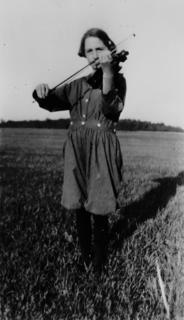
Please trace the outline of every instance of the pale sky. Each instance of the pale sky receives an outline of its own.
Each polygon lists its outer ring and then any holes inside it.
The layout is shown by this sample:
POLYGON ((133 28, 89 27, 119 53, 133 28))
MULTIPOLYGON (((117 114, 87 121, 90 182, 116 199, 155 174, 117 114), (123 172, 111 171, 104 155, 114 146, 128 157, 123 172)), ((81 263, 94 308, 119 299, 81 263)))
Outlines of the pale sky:
POLYGON ((80 41, 84 32, 91 27, 103 28, 116 43, 126 38, 120 49, 124 48, 129 51, 129 58, 123 65, 122 70, 127 80, 127 92, 125 108, 120 117, 156 122, 184 127, 184 17, 184 0, 12 0, 0 0, 0 119, 8 120, 51 119, 56 119, 69 116, 67 112, 50 113, 38 107, 37 103, 32 103, 32 92, 35 86, 40 83, 48 83, 51 88, 79 69, 86 64, 86 60, 77 56, 80 41), (131 37, 134 32, 136 37, 131 37))

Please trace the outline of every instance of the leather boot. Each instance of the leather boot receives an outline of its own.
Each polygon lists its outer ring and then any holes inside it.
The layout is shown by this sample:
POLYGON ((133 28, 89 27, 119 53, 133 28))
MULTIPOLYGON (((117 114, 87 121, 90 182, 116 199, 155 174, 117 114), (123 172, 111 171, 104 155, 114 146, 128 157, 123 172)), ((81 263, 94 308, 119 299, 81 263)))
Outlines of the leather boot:
POLYGON ((100 274, 105 263, 107 258, 108 240, 109 227, 108 222, 108 218, 107 216, 93 215, 94 219, 94 268, 96 272, 100 274))
POLYGON ((85 211, 85 209, 78 209, 80 210, 76 210, 76 221, 78 236, 79 240, 79 244, 80 246, 83 259, 87 267, 88 267, 91 261, 91 239, 92 235, 91 220, 91 214, 85 211))

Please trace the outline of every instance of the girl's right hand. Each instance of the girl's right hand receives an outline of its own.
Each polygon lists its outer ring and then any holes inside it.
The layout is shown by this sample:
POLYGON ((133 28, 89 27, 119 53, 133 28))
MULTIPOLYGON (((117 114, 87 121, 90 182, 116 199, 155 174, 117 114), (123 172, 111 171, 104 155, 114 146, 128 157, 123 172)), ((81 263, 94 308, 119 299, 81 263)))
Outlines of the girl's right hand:
POLYGON ((41 99, 45 99, 48 95, 50 89, 48 85, 49 84, 38 84, 40 85, 36 86, 35 90, 38 98, 41 99))

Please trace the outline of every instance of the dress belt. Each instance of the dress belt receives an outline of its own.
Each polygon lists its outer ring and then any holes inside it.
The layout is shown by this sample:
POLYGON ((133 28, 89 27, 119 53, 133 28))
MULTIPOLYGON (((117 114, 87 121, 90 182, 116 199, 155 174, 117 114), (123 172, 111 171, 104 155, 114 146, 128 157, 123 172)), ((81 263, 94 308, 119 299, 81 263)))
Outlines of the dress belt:
POLYGON ((80 120, 82 121, 76 120, 71 120, 70 123, 69 130, 76 130, 77 128, 86 127, 86 128, 99 129, 105 131, 109 131, 111 132, 116 133, 116 130, 117 122, 115 122, 110 125, 108 125, 99 121, 100 120, 91 119, 89 120, 80 120))

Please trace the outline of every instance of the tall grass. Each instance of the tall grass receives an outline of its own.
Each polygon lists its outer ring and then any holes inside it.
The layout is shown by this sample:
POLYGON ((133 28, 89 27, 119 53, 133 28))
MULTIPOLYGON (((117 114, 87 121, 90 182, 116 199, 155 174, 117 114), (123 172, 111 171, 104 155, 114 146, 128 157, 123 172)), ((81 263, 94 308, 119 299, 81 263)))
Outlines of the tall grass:
POLYGON ((116 214, 110 217, 111 230, 109 248, 109 259, 101 278, 97 278, 91 269, 84 271, 81 259, 75 225, 75 217, 73 213, 68 214, 61 208, 60 201, 62 191, 63 167, 61 156, 64 133, 59 131, 11 130, 5 131, 1 151, 1 189, 0 252, 0 319, 15 320, 19 319, 30 320, 99 319, 111 320, 126 319, 147 320, 182 319, 184 315, 184 238, 183 234, 184 226, 184 217, 183 213, 184 203, 184 194, 182 166, 183 154, 180 148, 183 142, 181 135, 168 139, 167 135, 159 135, 159 145, 156 145, 157 138, 153 135, 126 133, 120 138, 124 155, 125 168, 124 181, 119 199, 121 209, 116 214), (169 307, 169 314, 165 307, 157 267, 158 265, 166 301, 169 307), (161 140, 165 148, 160 155, 161 140), (68 239, 65 235, 66 230, 73 237, 68 239), (175 148, 175 160, 173 156, 173 148, 175 148))

